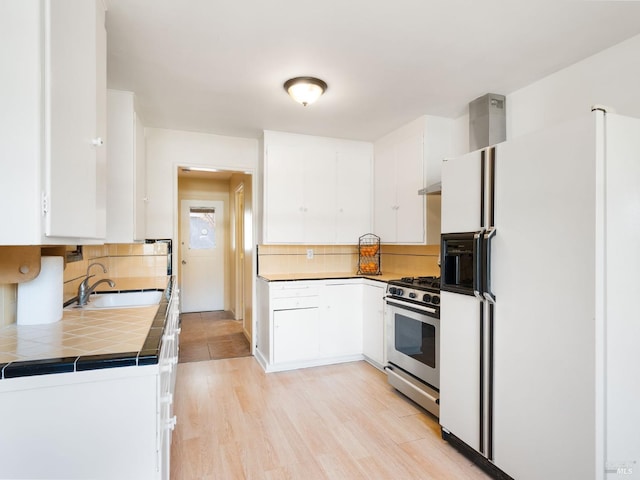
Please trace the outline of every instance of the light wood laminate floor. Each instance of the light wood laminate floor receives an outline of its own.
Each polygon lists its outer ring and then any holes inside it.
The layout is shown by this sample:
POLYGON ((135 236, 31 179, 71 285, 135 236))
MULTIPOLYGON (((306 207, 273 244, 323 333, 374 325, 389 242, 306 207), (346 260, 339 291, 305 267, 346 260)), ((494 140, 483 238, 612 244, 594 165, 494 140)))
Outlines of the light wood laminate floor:
POLYGON ((427 479, 488 479, 485 474, 441 439, 437 420, 390 387, 383 373, 364 362, 359 362, 265 374, 253 357, 178 364, 175 409, 178 421, 174 431, 171 460, 171 480, 213 479, 222 480, 247 479, 332 479, 387 479, 392 480, 427 479))

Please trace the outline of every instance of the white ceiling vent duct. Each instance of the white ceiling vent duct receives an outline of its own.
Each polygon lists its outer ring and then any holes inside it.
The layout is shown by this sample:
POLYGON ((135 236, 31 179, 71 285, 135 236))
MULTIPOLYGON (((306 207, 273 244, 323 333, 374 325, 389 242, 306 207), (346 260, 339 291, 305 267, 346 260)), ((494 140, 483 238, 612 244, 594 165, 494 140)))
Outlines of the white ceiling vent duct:
POLYGON ((469 103, 469 147, 470 151, 474 151, 483 148, 502 142, 506 140, 506 121, 505 96, 502 95, 489 93, 476 99, 469 103))

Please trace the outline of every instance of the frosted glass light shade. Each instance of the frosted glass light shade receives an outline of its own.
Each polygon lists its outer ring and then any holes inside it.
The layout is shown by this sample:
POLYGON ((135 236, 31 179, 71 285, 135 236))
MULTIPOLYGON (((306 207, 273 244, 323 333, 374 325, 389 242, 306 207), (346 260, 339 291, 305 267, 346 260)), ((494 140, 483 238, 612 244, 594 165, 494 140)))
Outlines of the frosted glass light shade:
POLYGON ((296 77, 285 82, 284 88, 293 99, 304 106, 306 106, 316 101, 324 92, 327 88, 327 84, 322 80, 312 77, 296 77))

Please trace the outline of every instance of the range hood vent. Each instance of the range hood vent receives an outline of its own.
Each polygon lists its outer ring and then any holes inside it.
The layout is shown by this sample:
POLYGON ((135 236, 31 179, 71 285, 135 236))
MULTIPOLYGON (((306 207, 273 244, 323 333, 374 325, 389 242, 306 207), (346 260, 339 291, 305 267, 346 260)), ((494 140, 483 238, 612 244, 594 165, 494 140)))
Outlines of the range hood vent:
POLYGON ((502 142, 506 140, 506 101, 505 96, 497 94, 489 93, 476 99, 469 103, 469 147, 471 152, 480 149, 502 142))
MULTIPOLYGON (((469 151, 473 151, 488 147, 506 141, 506 99, 504 95, 489 93, 475 99, 469 103, 469 151)), ((441 194, 441 182, 429 184, 426 188, 418 189, 418 195, 434 195, 441 194)))

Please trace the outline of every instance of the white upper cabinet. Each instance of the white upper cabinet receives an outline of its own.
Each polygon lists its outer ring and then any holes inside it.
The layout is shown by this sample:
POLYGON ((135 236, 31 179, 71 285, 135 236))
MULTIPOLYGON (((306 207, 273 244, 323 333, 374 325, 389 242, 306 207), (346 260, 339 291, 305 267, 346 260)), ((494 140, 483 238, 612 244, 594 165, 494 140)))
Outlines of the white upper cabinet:
POLYGON ((374 210, 375 214, 374 227, 374 233, 381 237, 382 243, 424 243, 426 215, 425 210, 425 198, 417 194, 418 190, 423 187, 424 176, 423 153, 423 139, 422 132, 411 132, 412 134, 389 143, 375 144, 374 210))
POLYGON ((358 236, 369 232, 371 228, 371 193, 372 147, 371 143, 265 131, 264 136, 264 243, 295 243, 312 244, 357 243, 358 236))
POLYGON ((109 166, 107 180, 107 229, 106 242, 111 243, 128 243, 145 239, 145 199, 146 195, 145 168, 145 145, 144 128, 135 110, 135 98, 132 92, 108 90, 108 123, 109 145, 107 152, 109 166))
POLYGON ((371 148, 354 148, 349 151, 338 152, 337 156, 336 179, 336 243, 345 244, 357 243, 360 236, 371 232, 372 226, 372 214, 373 156, 371 148))
POLYGON ((101 1, 74 0, 25 1, 4 1, 0 5, 0 28, 3 43, 12 47, 0 49, 0 62, 3 66, 3 87, 0 91, 1 116, 0 127, 5 134, 0 140, 0 156, 3 172, 0 182, 0 200, 5 206, 0 213, 0 244, 59 244, 103 239, 105 234, 106 207, 106 37, 104 8, 101 1))
POLYGON ((427 186, 440 181, 441 160, 450 153, 452 120, 436 117, 423 116, 378 140, 374 145, 374 233, 380 236, 383 243, 413 244, 425 244, 427 236, 426 225, 427 225, 425 196, 419 195, 417 191, 427 186))

